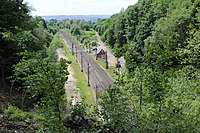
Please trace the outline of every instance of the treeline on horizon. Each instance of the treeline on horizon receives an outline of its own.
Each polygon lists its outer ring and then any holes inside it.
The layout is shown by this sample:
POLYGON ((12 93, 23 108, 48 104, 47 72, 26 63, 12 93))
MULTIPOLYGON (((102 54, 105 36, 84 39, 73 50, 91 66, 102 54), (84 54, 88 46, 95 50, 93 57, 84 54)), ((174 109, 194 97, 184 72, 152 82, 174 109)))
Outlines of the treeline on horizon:
POLYGON ((33 17, 29 15, 31 8, 21 0, 0 0, 0 14, 1 18, 0 25, 0 66, 1 70, 0 77, 0 116, 1 114, 0 122, 1 130, 6 131, 14 129, 18 131, 41 132, 106 132, 110 133, 149 132, 200 132, 200 71, 199 67, 200 45, 200 1, 196 0, 140 0, 135 4, 107 19, 93 23, 82 20, 62 20, 58 21, 54 19, 47 22, 40 17, 33 17), (125 57, 126 61, 126 67, 120 75, 116 75, 115 85, 107 91, 106 95, 100 95, 101 102, 98 103, 102 110, 97 110, 83 103, 69 108, 71 112, 66 112, 66 106, 67 104, 65 91, 63 87, 68 75, 66 68, 70 61, 62 60, 59 63, 55 52, 58 47, 62 48, 64 44, 62 38, 59 34, 59 29, 66 29, 73 37, 86 46, 89 42, 94 40, 94 29, 100 34, 104 42, 111 47, 116 57, 125 57), (16 121, 24 124, 16 126, 16 121), (7 128, 8 123, 13 123, 7 128))

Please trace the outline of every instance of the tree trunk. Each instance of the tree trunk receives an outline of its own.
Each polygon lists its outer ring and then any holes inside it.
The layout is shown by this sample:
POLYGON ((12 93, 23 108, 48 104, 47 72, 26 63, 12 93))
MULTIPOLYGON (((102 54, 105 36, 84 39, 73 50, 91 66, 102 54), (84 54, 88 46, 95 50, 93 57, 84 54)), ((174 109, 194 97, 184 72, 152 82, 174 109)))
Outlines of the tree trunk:
POLYGON ((22 108, 24 105, 24 103, 26 95, 26 90, 23 90, 22 97, 22 108))
POLYGON ((142 102, 142 80, 140 83, 140 108, 141 110, 142 102))
POLYGON ((2 66, 1 69, 2 75, 2 79, 3 87, 7 86, 5 84, 5 76, 4 78, 5 74, 4 76, 4 70, 2 66))
POLYGON ((10 99, 12 99, 12 93, 14 85, 14 84, 16 81, 17 77, 15 77, 15 78, 12 82, 10 89, 10 99))
POLYGON ((56 103, 58 114, 59 122, 61 122, 61 112, 59 107, 59 103, 58 102, 56 103))

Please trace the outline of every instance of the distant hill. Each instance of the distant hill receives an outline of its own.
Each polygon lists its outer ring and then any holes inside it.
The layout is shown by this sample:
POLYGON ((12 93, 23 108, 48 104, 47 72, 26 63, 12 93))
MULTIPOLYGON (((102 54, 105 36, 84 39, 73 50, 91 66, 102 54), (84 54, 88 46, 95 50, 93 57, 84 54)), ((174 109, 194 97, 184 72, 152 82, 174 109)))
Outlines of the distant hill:
POLYGON ((53 15, 51 16, 42 16, 42 18, 48 21, 51 19, 63 20, 64 19, 83 19, 87 21, 91 20, 92 21, 96 21, 100 18, 101 19, 105 19, 110 17, 112 15, 53 15))

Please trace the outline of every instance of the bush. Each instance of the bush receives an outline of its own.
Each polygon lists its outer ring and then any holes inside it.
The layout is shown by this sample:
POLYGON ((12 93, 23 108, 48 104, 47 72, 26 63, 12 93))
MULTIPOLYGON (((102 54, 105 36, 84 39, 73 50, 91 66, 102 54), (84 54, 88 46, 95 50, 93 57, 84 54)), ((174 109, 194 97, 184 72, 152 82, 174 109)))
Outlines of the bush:
POLYGON ((25 112, 11 105, 9 105, 7 110, 4 112, 8 115, 8 119, 14 121, 24 121, 29 122, 34 119, 35 116, 31 113, 25 112))
POLYGON ((0 108, 0 113, 3 113, 4 112, 3 108, 0 108))
POLYGON ((3 101, 5 97, 1 94, 0 95, 0 101, 2 102, 3 101))

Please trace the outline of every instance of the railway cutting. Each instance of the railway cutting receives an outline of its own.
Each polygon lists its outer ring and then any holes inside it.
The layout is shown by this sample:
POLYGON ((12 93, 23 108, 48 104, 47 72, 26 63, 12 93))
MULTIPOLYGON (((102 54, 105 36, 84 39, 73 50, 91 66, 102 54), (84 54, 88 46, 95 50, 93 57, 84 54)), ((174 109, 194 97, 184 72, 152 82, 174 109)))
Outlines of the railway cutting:
POLYGON ((77 61, 81 67, 82 73, 83 71, 88 81, 88 86, 89 84, 91 88, 94 93, 96 91, 95 95, 98 91, 98 93, 101 93, 105 91, 110 88, 113 84, 113 82, 109 74, 100 66, 86 53, 84 49, 73 40, 65 31, 61 30, 60 32, 63 37, 66 44, 71 50, 72 54, 76 57, 77 61))

